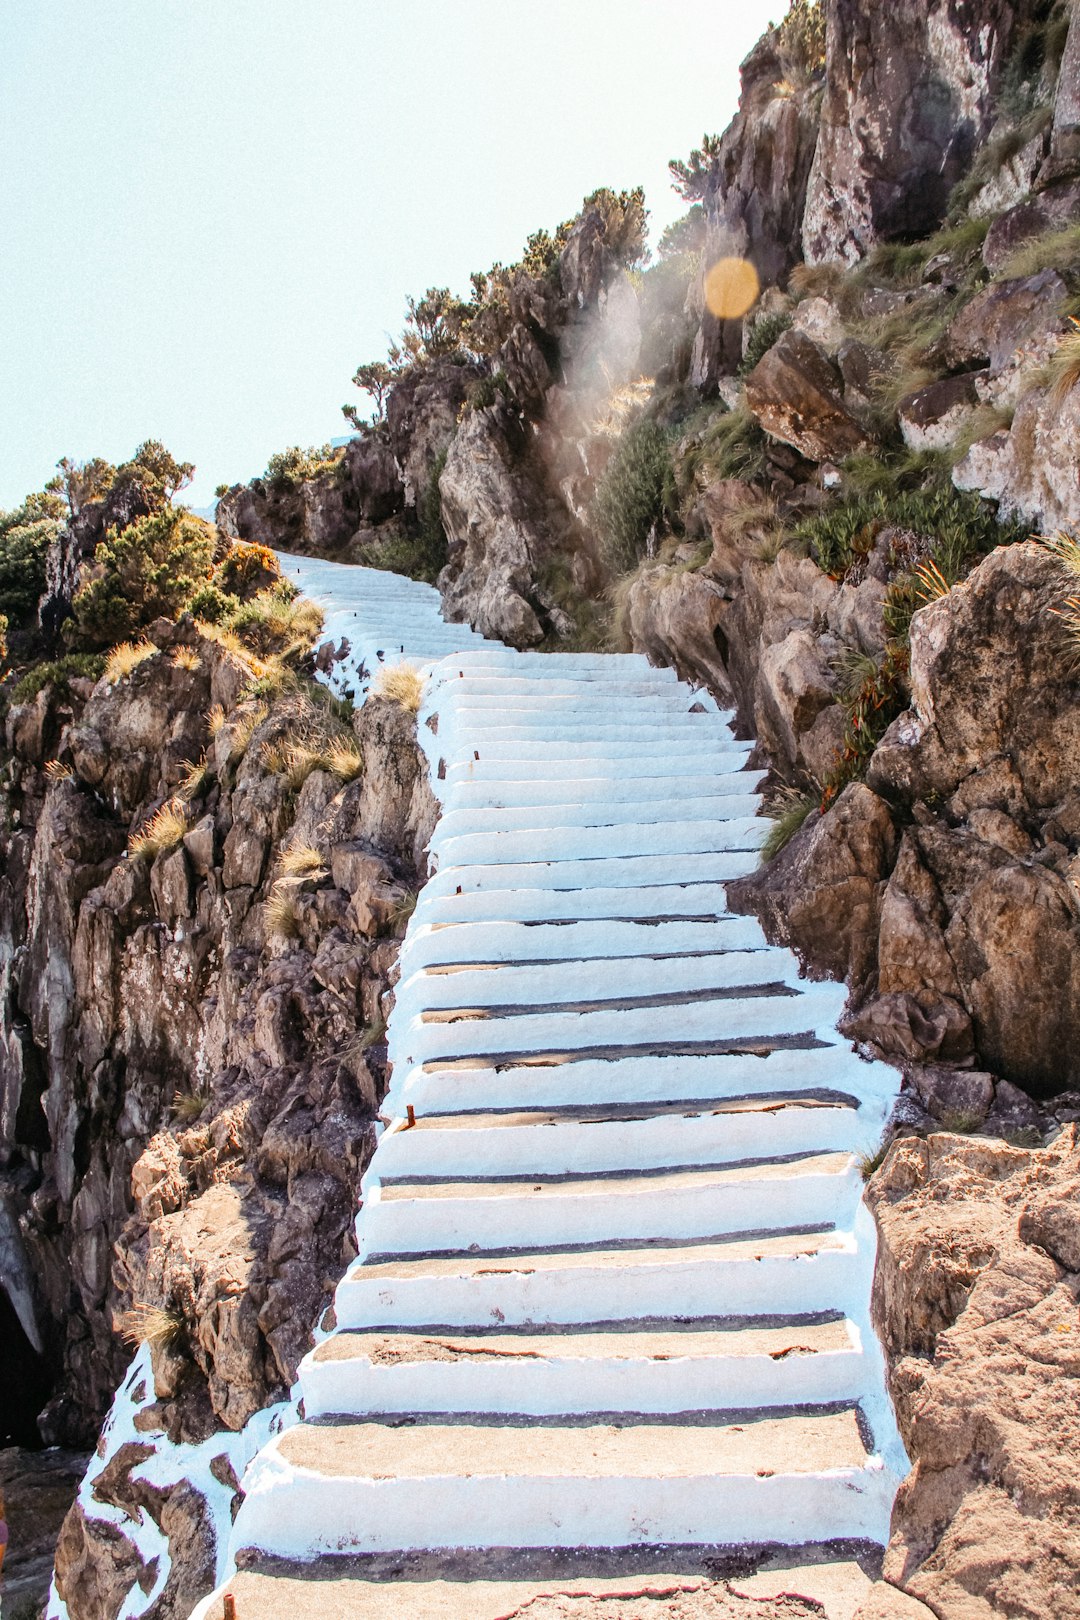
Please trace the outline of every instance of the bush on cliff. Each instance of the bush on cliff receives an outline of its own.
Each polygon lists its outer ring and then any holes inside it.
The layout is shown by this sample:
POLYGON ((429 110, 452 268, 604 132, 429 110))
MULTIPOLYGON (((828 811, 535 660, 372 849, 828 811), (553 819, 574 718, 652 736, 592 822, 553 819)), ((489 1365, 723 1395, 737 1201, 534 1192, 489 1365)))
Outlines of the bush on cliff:
POLYGON ((641 421, 624 434, 598 486, 595 498, 595 515, 604 558, 616 574, 632 569, 647 551, 650 535, 657 529, 674 494, 674 474, 668 437, 655 422, 641 421))
POLYGON ((60 529, 59 518, 62 508, 56 497, 46 492, 30 496, 16 509, 9 513, 0 512, 0 611, 8 620, 12 628, 26 624, 34 618, 39 600, 45 589, 45 561, 48 548, 60 529))
POLYGON ((160 617, 175 619, 191 606, 194 597, 209 581, 214 553, 214 532, 210 525, 185 511, 166 508, 121 530, 111 529, 94 553, 95 575, 75 594, 69 639, 83 648, 106 647, 134 635, 160 617))

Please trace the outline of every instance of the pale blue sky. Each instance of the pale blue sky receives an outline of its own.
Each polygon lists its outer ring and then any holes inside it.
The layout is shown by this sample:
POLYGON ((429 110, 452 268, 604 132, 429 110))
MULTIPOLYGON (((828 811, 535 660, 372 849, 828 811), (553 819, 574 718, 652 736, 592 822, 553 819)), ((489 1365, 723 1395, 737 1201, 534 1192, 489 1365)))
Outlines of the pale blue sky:
POLYGON ((738 63, 786 0, 228 0, 0 0, 0 507, 44 483, 59 456, 126 458, 148 436, 198 465, 190 500, 207 503, 217 483, 250 478, 286 444, 319 442, 346 431, 339 405, 364 399, 349 384, 355 364, 384 354, 387 334, 401 330, 405 295, 439 283, 466 292, 469 271, 516 258, 529 232, 571 216, 594 187, 644 184, 655 227, 684 209, 667 184, 666 163, 726 124, 736 107, 738 63))

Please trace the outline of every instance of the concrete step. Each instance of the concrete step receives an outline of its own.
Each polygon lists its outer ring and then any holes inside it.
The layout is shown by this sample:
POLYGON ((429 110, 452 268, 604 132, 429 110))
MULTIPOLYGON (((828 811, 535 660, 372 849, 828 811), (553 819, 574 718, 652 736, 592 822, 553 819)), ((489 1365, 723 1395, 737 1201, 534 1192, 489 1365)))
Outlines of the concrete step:
MULTIPOLYGON (((516 868, 503 867, 490 869, 508 883, 506 887, 495 887, 469 892, 447 873, 446 894, 432 894, 430 882, 423 892, 421 923, 436 926, 499 920, 519 924, 574 922, 602 919, 660 921, 666 918, 715 921, 726 913, 726 890, 724 882, 675 882, 643 888, 626 883, 616 887, 588 888, 510 887, 516 868)), ((738 858, 727 857, 733 866, 738 858)))
MULTIPOLYGON (((569 837, 575 828, 668 825, 672 822, 670 802, 659 799, 635 803, 568 803, 543 807, 464 808, 445 811, 428 847, 436 851, 450 838, 481 833, 496 836, 515 831, 551 832, 564 829, 569 837)), ((761 798, 755 793, 738 791, 738 777, 724 779, 724 787, 732 784, 728 792, 718 791, 710 796, 680 799, 680 816, 690 822, 717 822, 758 816, 761 798)))
POLYGON ((850 1151, 744 1166, 716 1166, 573 1176, 438 1180, 366 1180, 364 1205, 357 1220, 357 1240, 362 1255, 399 1255, 496 1248, 543 1247, 650 1241, 679 1241, 756 1231, 850 1223, 862 1193, 862 1180, 850 1151))
MULTIPOLYGON (((547 776, 553 764, 592 761, 649 763, 649 774, 666 775, 674 765, 682 763, 686 774, 697 774, 711 766, 732 769, 749 756, 751 746, 733 740, 724 729, 682 739, 667 731, 653 733, 633 727, 605 729, 597 726, 591 738, 534 738, 523 736, 497 738, 473 736, 473 762, 532 763, 547 767, 539 773, 547 776)), ((461 770, 467 761, 450 768, 461 770)))
POLYGON ((661 958, 643 955, 620 960, 617 965, 607 958, 592 958, 548 964, 505 964, 425 970, 402 979, 395 993, 395 1009, 400 1019, 456 1008, 553 1008, 720 991, 784 984, 794 991, 800 989, 799 967, 790 952, 768 947, 758 950, 661 958))
POLYGON ((800 1543, 829 1536, 884 1540, 894 1481, 867 1451, 855 1407, 730 1420, 726 1413, 697 1413, 691 1422, 659 1421, 654 1417, 541 1422, 447 1421, 301 1424, 272 1441, 252 1467, 235 1528, 234 1543, 292 1557, 439 1546, 610 1546, 762 1541, 800 1543))
POLYGON ((770 1045, 795 1038, 808 1045, 821 1028, 831 1033, 845 1000, 842 986, 812 984, 803 993, 753 996, 736 995, 684 1000, 655 1006, 632 1005, 583 1011, 564 1010, 511 1012, 488 1018, 482 1009, 464 1008, 395 1022, 389 1033, 389 1056, 395 1067, 445 1059, 496 1056, 506 1061, 518 1057, 557 1057, 561 1054, 647 1055, 737 1044, 770 1045))
POLYGON ((461 1115, 418 1115, 414 1127, 400 1120, 380 1138, 378 1176, 383 1184, 400 1177, 549 1176, 636 1169, 655 1170, 686 1164, 715 1165, 727 1162, 787 1158, 800 1154, 860 1151, 870 1146, 865 1122, 851 1106, 800 1099, 791 1103, 718 1108, 705 1115, 695 1109, 608 1110, 607 1114, 593 1105, 578 1110, 502 1112, 461 1115))
POLYGON ((638 892, 638 905, 649 904, 649 889, 679 884, 690 887, 729 882, 756 869, 758 858, 756 849, 738 851, 552 859, 442 867, 429 881, 424 896, 431 899, 495 889, 502 891, 569 890, 592 891, 582 895, 582 910, 595 901, 595 891, 612 888, 632 888, 638 892))
MULTIPOLYGON (((692 1315, 759 1316, 828 1312, 858 1304, 869 1286, 869 1269, 853 1233, 832 1229, 671 1244, 661 1242, 563 1250, 532 1248, 507 1256, 462 1253, 447 1257, 398 1257, 354 1262, 338 1286, 335 1307, 338 1328, 512 1325, 634 1320, 692 1315)), ((873 1255, 872 1225, 865 1236, 873 1255)))
POLYGON ((538 1334, 535 1329, 408 1332, 363 1331, 334 1333, 304 1359, 299 1372, 307 1418, 412 1412, 576 1414, 603 1410, 660 1413, 859 1401, 868 1377, 859 1331, 853 1322, 835 1317, 734 1326, 721 1320, 562 1327, 538 1334))
POLYGON ((489 830, 445 836, 432 843, 432 854, 437 854, 439 868, 528 862, 621 857, 631 855, 695 855, 728 851, 759 851, 770 830, 771 823, 755 815, 702 821, 675 816, 667 822, 567 828, 506 830, 500 833, 489 830))
POLYGON ((883 1080, 874 1066, 858 1058, 848 1047, 824 1043, 808 1050, 773 1050, 764 1056, 753 1052, 693 1056, 655 1055, 608 1058, 569 1057, 559 1062, 539 1062, 528 1057, 507 1065, 459 1060, 398 1069, 384 1104, 386 1117, 404 1116, 406 1103, 433 1114, 499 1109, 571 1108, 584 1104, 647 1108, 657 1105, 692 1104, 702 1107, 781 1102, 788 1097, 813 1097, 857 1103, 874 1116, 891 1105, 894 1093, 891 1077, 883 1080))
MULTIPOLYGON (((662 804, 671 810, 672 784, 670 775, 628 776, 623 769, 614 769, 566 779, 537 779, 534 775, 510 780, 475 781, 459 772, 453 782, 439 778, 432 784, 445 810, 541 808, 566 805, 591 806, 647 805, 662 804)), ((708 774, 679 776, 679 800, 734 794, 753 793, 766 774, 739 769, 708 774)))
POLYGON ((425 922, 410 928, 398 960, 402 984, 419 969, 475 963, 545 963, 605 958, 611 961, 648 956, 655 958, 680 957, 752 951, 772 951, 755 918, 726 916, 707 923, 610 921, 533 924, 491 921, 434 926, 425 922))

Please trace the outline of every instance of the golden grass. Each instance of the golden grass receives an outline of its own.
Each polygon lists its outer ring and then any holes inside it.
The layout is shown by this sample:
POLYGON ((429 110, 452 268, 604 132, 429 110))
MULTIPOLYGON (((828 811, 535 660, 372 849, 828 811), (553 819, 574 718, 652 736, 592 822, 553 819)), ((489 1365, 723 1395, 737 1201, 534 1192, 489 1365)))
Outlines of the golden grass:
POLYGON ((184 1320, 179 1311, 149 1304, 137 1304, 130 1309, 119 1314, 115 1320, 115 1328, 124 1343, 133 1349, 145 1341, 153 1349, 165 1349, 175 1347, 183 1332, 184 1320))
POLYGON ((208 712, 206 717, 211 737, 216 737, 227 721, 225 711, 221 704, 214 704, 208 712))
POLYGON ((185 647, 178 647, 172 652, 171 661, 174 666, 193 672, 199 669, 202 664, 198 654, 193 648, 185 647))
POLYGON ((186 808, 178 797, 165 802, 138 832, 129 837, 128 848, 129 856, 133 859, 143 858, 151 861, 161 854, 177 847, 187 829, 186 808))
POLYGON ((308 880, 318 882, 327 876, 327 869, 321 852, 312 845, 301 843, 289 847, 281 854, 278 865, 280 881, 299 883, 308 880))
POLYGON ((312 771, 321 766, 322 754, 320 749, 306 742, 286 737, 264 745, 262 758, 267 769, 272 773, 283 777, 288 788, 292 791, 298 791, 312 771))
POLYGON ((1050 389, 1049 398, 1051 406, 1055 409, 1060 409, 1069 393, 1080 383, 1080 321, 1070 315, 1071 330, 1066 334, 1046 366, 1046 374, 1050 389))
POLYGON ((917 566, 913 572, 916 582, 915 593, 921 602, 927 603, 945 596, 950 592, 951 585, 934 560, 928 559, 917 566))
POLYGON ((115 684, 129 675, 142 663, 157 653, 159 649, 151 642, 145 638, 137 643, 123 642, 114 647, 109 654, 105 665, 104 678, 110 684, 115 684))
POLYGON ((58 759, 50 759, 44 766, 44 775, 49 782, 55 783, 72 778, 74 774, 72 767, 58 759))
POLYGON ((179 785, 177 791, 177 797, 187 803, 202 796, 207 790, 214 774, 213 767, 205 754, 199 761, 193 763, 179 785))
POLYGON ((1064 272, 1075 269, 1080 263, 1080 224, 1072 224, 1021 243, 996 274, 995 280, 1021 279, 1049 268, 1064 272))
POLYGON ((299 914, 292 885, 276 881, 264 906, 264 919, 268 932, 282 938, 295 938, 299 932, 299 914))
POLYGON ((187 1125, 192 1123, 201 1116, 209 1099, 204 1095, 194 1091, 183 1092, 178 1090, 174 1095, 172 1104, 174 1118, 179 1124, 187 1125))
POLYGON ((245 708, 236 714, 232 723, 229 762, 233 764, 244 756, 254 733, 267 717, 270 710, 265 703, 255 703, 249 708, 245 708))
POLYGON ((408 712, 417 713, 422 702, 425 685, 425 678, 419 669, 409 663, 401 662, 379 668, 372 689, 373 695, 395 702, 408 712))
POLYGON ((349 738, 342 737, 333 739, 328 743, 323 756, 325 767, 344 782, 353 781, 363 772, 363 759, 358 744, 349 738))
POLYGON ((1080 537, 1063 529, 1050 536, 1036 536, 1038 543, 1053 554, 1066 571, 1080 577, 1080 537))
POLYGON ((198 619, 195 624, 204 638, 214 641, 231 657, 241 665, 249 676, 255 679, 266 679, 279 667, 275 661, 261 658, 251 651, 233 630, 198 619))

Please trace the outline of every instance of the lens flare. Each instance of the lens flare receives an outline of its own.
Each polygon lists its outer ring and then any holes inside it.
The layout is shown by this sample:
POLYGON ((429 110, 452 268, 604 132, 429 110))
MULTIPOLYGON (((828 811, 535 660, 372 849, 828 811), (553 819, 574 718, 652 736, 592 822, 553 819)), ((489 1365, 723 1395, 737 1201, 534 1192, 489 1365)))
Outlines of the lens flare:
POLYGON ((757 272, 749 261, 736 257, 726 257, 717 261, 707 272, 704 285, 705 302, 711 314, 719 319, 739 319, 749 311, 759 295, 760 285, 757 272))

